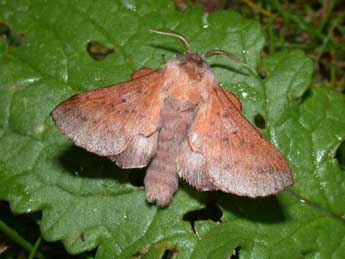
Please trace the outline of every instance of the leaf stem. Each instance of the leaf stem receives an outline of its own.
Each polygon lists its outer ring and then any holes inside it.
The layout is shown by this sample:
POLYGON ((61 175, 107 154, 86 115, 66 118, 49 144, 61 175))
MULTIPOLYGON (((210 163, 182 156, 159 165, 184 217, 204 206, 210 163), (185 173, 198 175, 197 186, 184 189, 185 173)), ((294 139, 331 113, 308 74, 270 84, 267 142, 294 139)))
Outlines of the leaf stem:
MULTIPOLYGON (((31 243, 26 240, 18 234, 18 232, 8 226, 2 221, 0 219, 0 231, 1 231, 5 234, 14 242, 22 247, 22 248, 31 253, 35 248, 31 243)), ((35 252, 37 258, 43 259, 45 257, 39 252, 35 252)))
POLYGON ((29 259, 33 259, 36 254, 38 255, 38 254, 37 250, 42 240, 42 239, 40 236, 36 241, 32 249, 28 258, 29 259))

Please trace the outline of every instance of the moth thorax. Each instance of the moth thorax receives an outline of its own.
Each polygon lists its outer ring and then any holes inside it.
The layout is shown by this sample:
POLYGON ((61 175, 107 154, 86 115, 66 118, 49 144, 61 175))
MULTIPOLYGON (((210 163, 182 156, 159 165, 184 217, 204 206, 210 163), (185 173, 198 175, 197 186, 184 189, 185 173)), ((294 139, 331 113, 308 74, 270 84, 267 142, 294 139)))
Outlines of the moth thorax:
POLYGON ((179 64, 182 69, 189 75, 190 79, 201 81, 205 72, 205 66, 206 64, 202 58, 199 55, 192 53, 191 54, 187 54, 179 58, 179 64))

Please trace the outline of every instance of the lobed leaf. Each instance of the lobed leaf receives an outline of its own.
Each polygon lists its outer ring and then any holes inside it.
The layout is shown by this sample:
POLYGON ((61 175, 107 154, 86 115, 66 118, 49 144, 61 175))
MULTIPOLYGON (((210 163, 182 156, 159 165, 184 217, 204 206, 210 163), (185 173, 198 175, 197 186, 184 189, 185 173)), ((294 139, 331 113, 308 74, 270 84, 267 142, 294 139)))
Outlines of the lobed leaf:
POLYGON ((264 40, 260 27, 256 22, 244 19, 238 14, 228 11, 217 12, 209 16, 203 16, 201 9, 190 9, 183 13, 175 11, 172 1, 65 1, 5 1, 0 2, 0 20, 18 33, 23 33, 23 44, 13 47, 0 38, 0 199, 9 201, 14 213, 43 212, 40 226, 44 239, 51 241, 61 240, 70 253, 79 253, 97 248, 96 258, 141 258, 161 258, 168 251, 179 258, 228 258, 235 252, 242 258, 342 258, 345 253, 344 235, 345 197, 344 173, 336 158, 337 149, 345 138, 344 95, 328 89, 308 89, 312 74, 312 62, 299 50, 283 52, 261 59, 264 40), (172 59, 177 51, 183 51, 182 46, 174 39, 147 33, 150 28, 175 30, 186 36, 196 52, 201 53, 211 49, 225 49, 245 61, 254 69, 263 68, 267 76, 264 80, 221 56, 208 60, 222 85, 231 90, 241 99, 245 116, 254 123, 257 115, 264 121, 260 129, 282 152, 288 160, 294 175, 295 185, 291 190, 270 198, 252 200, 221 193, 200 193, 183 183, 169 207, 162 209, 145 203, 143 187, 133 184, 132 175, 143 173, 119 170, 110 162, 73 146, 57 131, 48 114, 57 104, 72 95, 85 90, 128 80, 132 72, 142 67, 159 67, 162 63, 162 55, 172 59), (223 215, 217 223, 207 216, 193 219, 194 230, 184 216, 187 212, 202 210, 210 199, 216 199, 223 215), (89 42, 97 42, 114 51, 99 62, 90 56, 87 47, 89 42))

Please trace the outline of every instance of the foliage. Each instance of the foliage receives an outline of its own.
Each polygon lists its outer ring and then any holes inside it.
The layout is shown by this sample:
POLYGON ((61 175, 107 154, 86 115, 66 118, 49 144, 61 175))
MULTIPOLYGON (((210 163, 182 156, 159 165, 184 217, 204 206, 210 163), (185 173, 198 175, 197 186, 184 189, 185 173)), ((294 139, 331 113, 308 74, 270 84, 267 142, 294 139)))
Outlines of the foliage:
POLYGON ((11 31, 16 43, 12 45, 7 32, 0 42, 0 199, 8 201, 14 213, 28 213, 43 211, 39 224, 43 238, 49 241, 62 241, 69 253, 77 254, 97 248, 96 258, 112 258, 116 255, 121 258, 160 258, 169 256, 183 258, 229 258, 235 250, 243 258, 342 258, 345 253, 344 233, 345 197, 344 173, 335 158, 338 147, 345 137, 344 95, 329 89, 309 89, 312 73, 312 62, 299 50, 281 51, 261 59, 264 40, 259 24, 230 11, 222 11, 204 17, 200 8, 187 9, 184 13, 178 13, 172 4, 166 1, 82 1, 50 1, 46 3, 35 1, 1 1, 0 6, 0 19, 11 31), (223 57, 210 58, 209 62, 222 85, 231 90, 241 99, 245 116, 254 123, 256 115, 262 117, 265 123, 261 130, 282 152, 288 160, 294 175, 295 185, 291 190, 269 198, 252 200, 222 193, 200 193, 183 183, 169 207, 162 209, 146 203, 140 178, 144 173, 139 170, 127 171, 119 170, 110 162, 73 146, 57 131, 49 115, 54 106, 68 97, 85 90, 128 80, 132 72, 142 67, 159 67, 162 63, 162 55, 172 59, 177 51, 183 52, 182 45, 173 39, 148 33, 149 28, 176 30, 188 38, 195 52, 201 53, 211 49, 225 49, 245 61, 253 68, 265 73, 265 78, 258 77, 223 57), (101 58, 94 58, 89 42, 96 42, 106 54, 101 58))

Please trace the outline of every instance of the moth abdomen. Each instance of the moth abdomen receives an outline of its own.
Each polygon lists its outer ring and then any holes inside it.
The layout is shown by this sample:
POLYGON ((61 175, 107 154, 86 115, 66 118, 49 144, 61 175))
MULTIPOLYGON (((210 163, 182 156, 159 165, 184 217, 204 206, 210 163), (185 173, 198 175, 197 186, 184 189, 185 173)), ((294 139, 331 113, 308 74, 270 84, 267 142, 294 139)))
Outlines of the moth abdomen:
POLYGON ((193 120, 196 109, 181 110, 181 108, 188 106, 183 101, 179 101, 174 98, 168 98, 164 102, 161 114, 162 127, 161 128, 159 134, 156 154, 149 165, 145 179, 145 191, 147 200, 151 202, 155 202, 160 206, 165 206, 170 202, 173 195, 176 191, 178 186, 177 161, 177 157, 180 150, 181 143, 185 140, 188 128, 189 128, 193 120))

